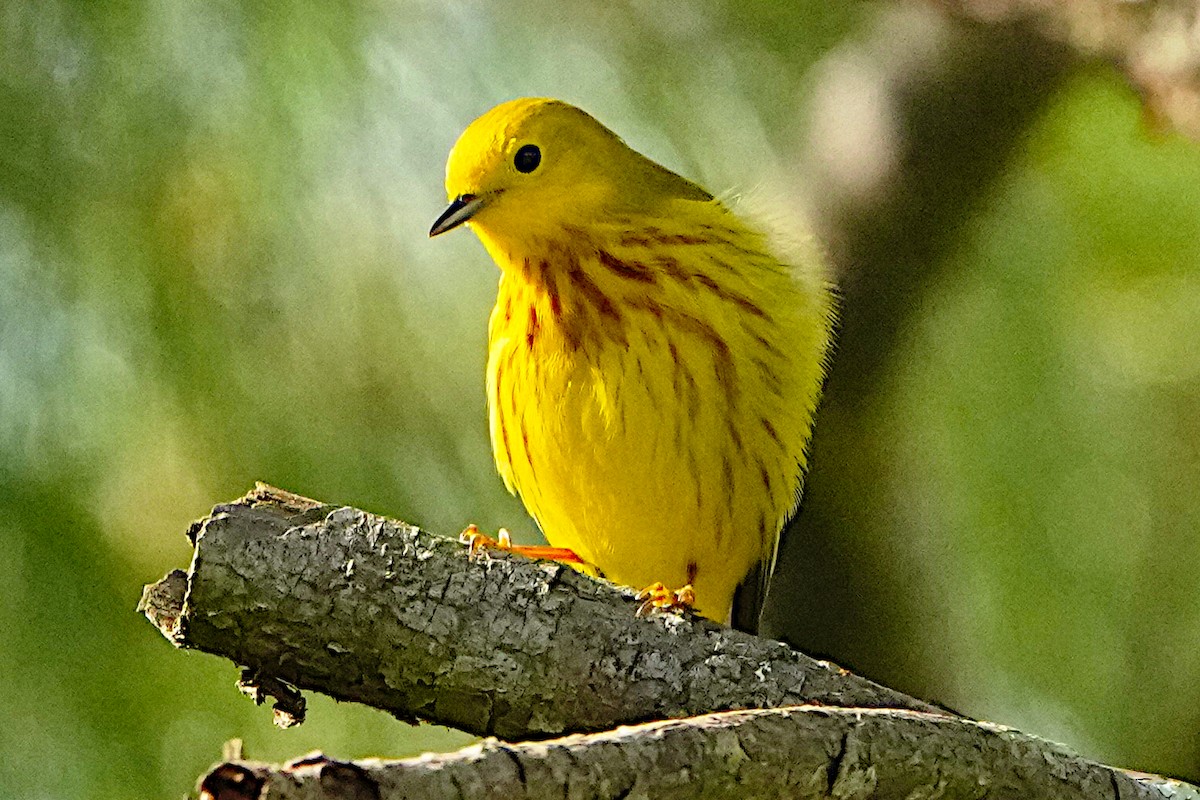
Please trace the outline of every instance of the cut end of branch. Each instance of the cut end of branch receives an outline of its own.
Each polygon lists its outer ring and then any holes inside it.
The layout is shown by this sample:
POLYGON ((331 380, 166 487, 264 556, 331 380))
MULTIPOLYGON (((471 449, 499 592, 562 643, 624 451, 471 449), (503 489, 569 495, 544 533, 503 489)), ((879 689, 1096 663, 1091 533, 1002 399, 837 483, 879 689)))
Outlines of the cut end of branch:
POLYGON ((142 597, 136 609, 145 615, 148 620, 157 627, 164 636, 178 646, 179 623, 181 618, 188 582, 187 574, 181 570, 177 569, 171 571, 158 582, 144 586, 142 597))

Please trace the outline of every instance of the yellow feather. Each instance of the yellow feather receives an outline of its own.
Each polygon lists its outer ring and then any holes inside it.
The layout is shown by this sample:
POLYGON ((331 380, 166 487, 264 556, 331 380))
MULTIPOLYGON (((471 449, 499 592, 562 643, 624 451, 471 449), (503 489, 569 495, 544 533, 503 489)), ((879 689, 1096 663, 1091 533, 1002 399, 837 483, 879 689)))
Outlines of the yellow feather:
POLYGON ((509 489, 518 493, 552 545, 571 549, 616 581, 634 586, 694 584, 697 610, 717 620, 728 618, 736 587, 759 561, 771 564, 780 530, 797 505, 811 429, 829 350, 834 307, 831 290, 815 251, 792 258, 702 189, 635 152, 589 115, 557 100, 523 99, 500 105, 470 125, 452 151, 446 172, 451 208, 434 227, 434 234, 464 222, 474 229, 501 271, 497 302, 490 321, 487 384, 491 438, 498 469, 509 489))

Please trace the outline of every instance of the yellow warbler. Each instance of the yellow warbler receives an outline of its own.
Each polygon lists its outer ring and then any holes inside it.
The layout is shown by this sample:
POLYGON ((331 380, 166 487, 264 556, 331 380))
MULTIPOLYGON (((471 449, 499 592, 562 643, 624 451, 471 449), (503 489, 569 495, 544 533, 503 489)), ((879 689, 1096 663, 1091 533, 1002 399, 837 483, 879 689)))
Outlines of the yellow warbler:
MULTIPOLYGON (((834 302, 819 259, 811 252, 790 255, 700 187, 639 154, 586 112, 551 99, 519 99, 499 105, 471 123, 450 152, 445 183, 452 203, 433 226, 431 237, 465 223, 474 230, 501 271, 497 302, 490 319, 487 385, 491 440, 498 469, 510 491, 518 492, 552 546, 568 548, 616 582, 630 585, 694 586, 696 610, 712 619, 729 621, 737 587, 744 582, 753 605, 761 601, 781 528, 797 507, 808 442, 830 347, 834 302)), ((737 609, 742 627, 754 627, 758 608, 737 609)))

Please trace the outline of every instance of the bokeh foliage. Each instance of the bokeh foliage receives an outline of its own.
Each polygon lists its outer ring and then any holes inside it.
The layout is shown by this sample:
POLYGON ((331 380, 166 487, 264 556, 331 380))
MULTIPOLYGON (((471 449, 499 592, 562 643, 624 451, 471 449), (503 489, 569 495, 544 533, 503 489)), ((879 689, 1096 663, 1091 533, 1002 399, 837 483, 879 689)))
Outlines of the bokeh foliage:
MULTIPOLYGON (((340 758, 450 748, 466 738, 432 728, 410 728, 376 712, 315 700, 308 724, 282 733, 231 688, 237 672, 212 657, 174 652, 133 610, 140 586, 187 560, 186 523, 261 479, 326 500, 350 503, 450 533, 469 521, 535 535, 518 502, 506 496, 491 464, 483 410, 483 333, 497 274, 468 233, 429 242, 424 234, 445 200, 440 184, 446 151, 465 123, 497 101, 524 94, 556 95, 586 107, 644 152, 719 192, 771 188, 773 176, 794 172, 813 63, 857 26, 869 8, 819 3, 632 3, 627 5, 211 2, 156 4, 11 0, 0 8, 0 675, 0 796, 61 797, 178 796, 232 736, 244 737, 250 756, 281 760, 318 747, 340 758)), ((861 405, 880 435, 860 500, 850 499, 843 552, 875 554, 860 570, 878 586, 878 614, 839 654, 836 631, 821 640, 834 656, 858 659, 869 647, 890 654, 895 681, 928 690, 961 710, 1064 739, 1089 754, 1136 766, 1200 775, 1200 603, 1200 402, 1200 163, 1193 145, 1143 134, 1136 101, 1109 72, 1074 80, 1046 113, 949 256, 953 263, 922 303, 881 392, 861 405)))

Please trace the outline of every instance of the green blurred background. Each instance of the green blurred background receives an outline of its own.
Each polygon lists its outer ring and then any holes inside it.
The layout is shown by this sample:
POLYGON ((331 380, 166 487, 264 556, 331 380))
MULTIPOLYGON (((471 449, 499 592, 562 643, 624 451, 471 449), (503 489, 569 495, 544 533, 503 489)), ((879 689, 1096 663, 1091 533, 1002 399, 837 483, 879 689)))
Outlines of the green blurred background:
MULTIPOLYGON (((533 526, 493 473, 483 407, 484 334, 497 274, 469 233, 428 241, 425 232, 444 204, 443 160, 461 128, 496 102, 524 94, 559 96, 587 108, 640 150, 718 192, 743 190, 775 198, 802 162, 818 60, 859 33, 875 6, 819 3, 635 3, 568 7, 555 3, 138 3, 8 0, 0 12, 0 797, 45 798, 180 796, 235 736, 254 758, 281 760, 318 747, 339 758, 457 748, 468 737, 313 697, 309 722, 284 733, 232 688, 238 671, 214 657, 176 652, 133 610, 142 585, 187 562, 186 524, 261 480, 328 501, 353 504, 452 534, 469 521, 534 537, 533 526)), ((1093 758, 1200 779, 1200 162, 1194 144, 1144 132, 1136 99, 1116 73, 1090 67, 1070 76, 1040 112, 952 242, 905 324, 871 396, 834 406, 873 438, 869 451, 818 453, 843 479, 812 570, 812 646, 876 678, 964 711, 1064 741, 1093 758), (826 557, 831 575, 857 574, 870 591, 821 584, 826 557)), ((799 215, 801 202, 784 191, 776 210, 799 215)))

